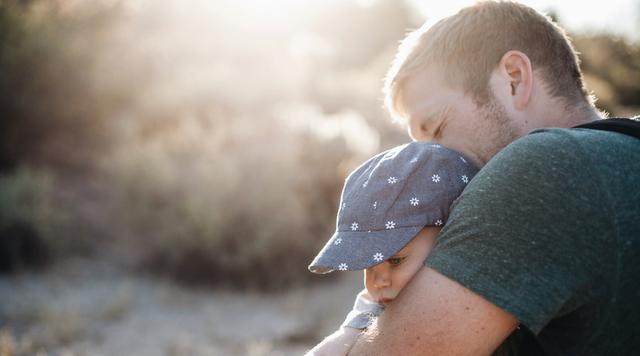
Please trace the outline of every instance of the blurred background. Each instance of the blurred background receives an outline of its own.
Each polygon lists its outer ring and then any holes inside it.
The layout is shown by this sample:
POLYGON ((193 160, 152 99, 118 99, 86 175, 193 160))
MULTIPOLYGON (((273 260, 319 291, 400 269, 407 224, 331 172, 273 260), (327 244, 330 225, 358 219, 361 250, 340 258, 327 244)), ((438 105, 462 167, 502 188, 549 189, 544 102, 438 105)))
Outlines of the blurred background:
MULTIPOLYGON (((332 231, 341 185, 347 173, 374 153, 409 140, 404 128, 393 123, 382 107, 381 83, 399 42, 409 30, 453 12, 470 1, 330 0, 189 0, 22 0, 0 0, 0 355, 298 355, 339 325, 361 286, 360 273, 316 277, 305 268, 332 231)), ((589 89, 598 97, 598 107, 616 117, 640 113, 640 1, 612 0, 604 4, 540 1, 524 2, 548 13, 568 29, 578 50, 589 89)))

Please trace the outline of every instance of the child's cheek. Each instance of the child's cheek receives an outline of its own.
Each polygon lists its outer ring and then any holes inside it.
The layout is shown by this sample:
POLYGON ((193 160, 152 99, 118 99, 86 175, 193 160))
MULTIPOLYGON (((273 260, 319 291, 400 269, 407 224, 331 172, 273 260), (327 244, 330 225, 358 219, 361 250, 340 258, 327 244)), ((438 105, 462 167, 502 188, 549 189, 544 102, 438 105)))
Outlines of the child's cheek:
POLYGON ((417 271, 415 267, 409 264, 406 264, 394 274, 394 286, 396 287, 396 291, 399 292, 404 288, 411 278, 417 271))

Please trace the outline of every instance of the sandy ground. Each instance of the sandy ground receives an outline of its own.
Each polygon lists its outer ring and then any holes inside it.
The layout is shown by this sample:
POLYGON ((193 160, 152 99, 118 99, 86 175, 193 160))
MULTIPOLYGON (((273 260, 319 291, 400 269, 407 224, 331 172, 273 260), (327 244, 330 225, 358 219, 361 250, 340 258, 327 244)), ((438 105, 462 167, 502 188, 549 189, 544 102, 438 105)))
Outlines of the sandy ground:
POLYGON ((23 273, 11 276, 0 276, 0 355, 29 355, 41 353, 48 355, 300 355, 337 327, 350 307, 362 283, 360 272, 345 273, 337 282, 310 287, 293 289, 287 293, 267 294, 185 289, 165 280, 128 273, 123 269, 102 262, 79 259, 64 262, 42 273, 23 273))

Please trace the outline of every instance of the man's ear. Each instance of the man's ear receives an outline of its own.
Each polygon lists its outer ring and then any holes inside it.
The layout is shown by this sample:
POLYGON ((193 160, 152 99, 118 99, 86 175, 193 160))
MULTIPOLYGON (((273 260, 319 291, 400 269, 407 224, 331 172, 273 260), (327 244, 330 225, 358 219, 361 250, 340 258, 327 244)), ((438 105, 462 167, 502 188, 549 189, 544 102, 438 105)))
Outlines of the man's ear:
POLYGON ((505 53, 499 62, 497 70, 503 84, 503 90, 509 90, 508 95, 504 95, 512 100, 513 106, 516 110, 523 110, 527 105, 531 98, 533 90, 533 70, 530 60, 527 55, 520 51, 512 50, 505 53))

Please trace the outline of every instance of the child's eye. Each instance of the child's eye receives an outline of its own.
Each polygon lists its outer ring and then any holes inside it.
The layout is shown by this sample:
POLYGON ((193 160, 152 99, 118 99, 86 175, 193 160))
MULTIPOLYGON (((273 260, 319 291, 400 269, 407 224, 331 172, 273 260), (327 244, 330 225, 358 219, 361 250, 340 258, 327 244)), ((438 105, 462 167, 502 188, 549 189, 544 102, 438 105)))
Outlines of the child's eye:
POLYGON ((406 258, 404 257, 392 257, 394 258, 389 258, 387 261, 392 265, 398 265, 406 258))

